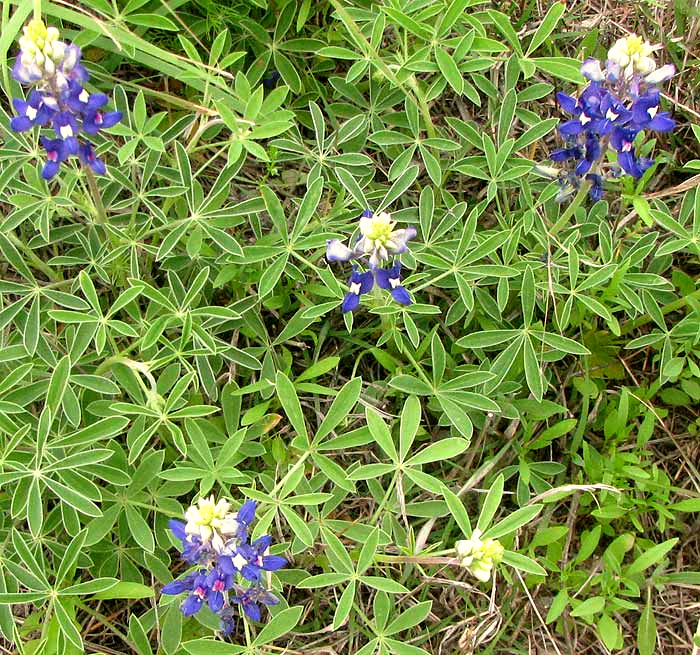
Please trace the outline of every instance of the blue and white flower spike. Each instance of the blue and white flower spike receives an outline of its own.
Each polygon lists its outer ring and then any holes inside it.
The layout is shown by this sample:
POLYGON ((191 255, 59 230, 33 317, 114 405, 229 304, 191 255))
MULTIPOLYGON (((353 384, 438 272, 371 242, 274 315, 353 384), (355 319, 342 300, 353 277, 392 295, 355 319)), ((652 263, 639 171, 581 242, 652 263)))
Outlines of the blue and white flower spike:
POLYGON ((17 132, 24 132, 36 126, 43 127, 50 123, 57 138, 49 140, 42 136, 40 142, 47 152, 47 161, 42 170, 42 177, 48 181, 58 173, 61 164, 71 156, 78 156, 82 164, 89 167, 93 172, 100 175, 106 172, 104 162, 96 156, 92 145, 89 141, 83 142, 79 139, 80 133, 95 135, 101 130, 113 126, 122 119, 122 113, 117 111, 106 112, 102 109, 109 99, 105 94, 89 94, 83 87, 90 77, 81 62, 82 53, 78 46, 60 41, 58 29, 45 26, 41 20, 31 20, 23 30, 23 36, 19 39, 21 49, 13 68, 13 77, 23 85, 34 87, 26 100, 13 99, 13 105, 18 115, 11 120, 11 128, 17 132))
POLYGON ((400 261, 395 257, 408 251, 408 242, 416 236, 417 230, 411 226, 404 229, 395 229, 396 223, 386 211, 375 215, 371 210, 365 209, 359 220, 360 235, 351 249, 337 239, 327 241, 326 257, 329 262, 360 260, 367 257, 368 272, 360 272, 357 265, 353 265, 352 273, 348 283, 349 289, 343 300, 342 307, 343 312, 353 311, 359 307, 361 296, 369 292, 374 286, 375 280, 378 287, 390 291, 393 299, 401 304, 406 305, 411 303, 409 294, 400 283, 400 261), (393 258, 392 267, 384 269, 380 266, 393 258))
MULTIPOLYGON (((660 92, 656 85, 669 79, 674 75, 675 69, 670 63, 658 69, 652 53, 661 46, 652 46, 635 34, 617 41, 609 51, 605 65, 595 59, 586 59, 581 66, 581 73, 589 82, 578 98, 561 93, 557 93, 557 99, 563 111, 572 117, 559 126, 559 132, 566 141, 566 146, 553 151, 550 156, 553 161, 563 163, 562 169, 554 169, 562 187, 558 198, 561 202, 576 192, 584 179, 591 183, 589 194, 593 201, 602 198, 604 181, 610 177, 617 177, 621 171, 639 179, 654 161, 635 154, 634 142, 642 131, 670 132, 676 125, 668 112, 660 111, 660 92), (616 152, 617 166, 607 164, 609 150, 616 152)), ((535 167, 539 172, 549 176, 543 167, 535 167)))
POLYGON ((262 585, 263 572, 277 571, 287 565, 287 559, 268 553, 273 538, 266 534, 249 544, 249 531, 256 514, 256 501, 245 501, 236 514, 232 512, 230 503, 223 499, 216 501, 214 497, 202 498, 185 512, 186 523, 171 519, 169 526, 174 536, 182 542, 181 555, 189 563, 197 567, 185 577, 165 585, 160 592, 167 595, 188 594, 180 606, 183 615, 192 616, 206 606, 219 617, 222 636, 230 636, 235 628, 234 607, 238 606, 243 615, 254 620, 260 620, 262 615, 260 605, 275 605, 280 601, 262 585))

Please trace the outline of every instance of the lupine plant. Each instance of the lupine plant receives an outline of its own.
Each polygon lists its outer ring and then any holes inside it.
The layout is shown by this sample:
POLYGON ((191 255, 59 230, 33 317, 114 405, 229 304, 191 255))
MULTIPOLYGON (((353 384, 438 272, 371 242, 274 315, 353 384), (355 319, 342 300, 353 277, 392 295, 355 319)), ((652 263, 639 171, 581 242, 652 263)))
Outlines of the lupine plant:
POLYGON ((557 100, 563 111, 572 117, 558 126, 558 133, 565 139, 566 145, 551 152, 549 157, 555 162, 563 162, 568 166, 558 174, 563 187, 558 199, 563 200, 579 189, 583 181, 588 182, 590 199, 596 201, 602 199, 605 180, 627 174, 639 179, 655 161, 636 153, 646 131, 663 133, 672 131, 676 124, 667 111, 661 111, 661 93, 657 85, 671 79, 676 71, 671 63, 658 68, 653 55, 655 48, 635 34, 618 40, 610 49, 605 63, 593 58, 586 59, 581 66, 581 73, 589 82, 577 98, 561 92, 557 93, 557 100))
POLYGON ((386 211, 375 215, 368 209, 363 212, 359 222, 360 234, 351 248, 336 239, 327 242, 326 257, 329 262, 345 262, 367 257, 368 271, 361 273, 354 264, 349 282, 349 290, 342 303, 342 311, 347 312, 359 308, 361 296, 371 291, 375 283, 378 288, 388 290, 395 301, 403 305, 411 304, 410 296, 401 283, 401 261, 396 256, 408 251, 407 242, 416 236, 416 228, 393 229, 396 223, 386 211), (382 264, 386 264, 393 258, 391 266, 383 269, 382 264))
POLYGON ((650 3, 612 17, 585 3, 489 3, 472 0, 372 3, 349 0, 54 2, 3 3, 0 211, 0 651, 32 655, 78 655, 95 652, 147 655, 260 655, 315 652, 384 655, 531 652, 688 652, 698 576, 692 529, 700 507, 694 438, 700 430, 700 291, 696 274, 700 249, 700 139, 692 36, 697 18, 682 2, 665 12, 650 3))
POLYGON ((181 556, 189 565, 194 565, 196 569, 183 578, 169 583, 162 588, 162 594, 188 594, 180 607, 184 616, 190 616, 200 611, 205 604, 219 617, 222 635, 230 636, 235 628, 233 607, 238 605, 246 616, 255 621, 261 620, 261 605, 267 606, 279 604, 279 599, 263 586, 263 572, 276 571, 288 563, 284 557, 268 554, 272 539, 268 534, 249 541, 249 529, 255 518, 256 501, 246 501, 235 515, 230 511, 230 504, 222 498, 216 503, 212 495, 210 498, 201 498, 185 512, 186 523, 172 519, 169 524, 171 532, 182 544, 181 556), (246 582, 241 585, 236 579, 246 582))
POLYGON ((26 100, 19 98, 13 99, 13 105, 18 115, 11 120, 10 127, 17 132, 23 132, 36 127, 52 127, 56 138, 41 135, 40 143, 46 152, 46 161, 42 170, 42 178, 49 180, 59 172, 61 164, 72 156, 77 156, 84 165, 88 165, 96 174, 103 175, 106 171, 105 163, 95 154, 94 145, 86 138, 80 139, 81 132, 88 137, 94 137, 102 130, 113 126, 121 120, 121 111, 104 111, 109 99, 104 93, 88 93, 84 86, 89 79, 89 74, 81 62, 82 53, 80 47, 59 40, 59 31, 54 27, 46 27, 41 19, 33 19, 23 29, 23 35, 20 40, 21 49, 12 71, 13 77, 23 85, 32 88, 26 100))

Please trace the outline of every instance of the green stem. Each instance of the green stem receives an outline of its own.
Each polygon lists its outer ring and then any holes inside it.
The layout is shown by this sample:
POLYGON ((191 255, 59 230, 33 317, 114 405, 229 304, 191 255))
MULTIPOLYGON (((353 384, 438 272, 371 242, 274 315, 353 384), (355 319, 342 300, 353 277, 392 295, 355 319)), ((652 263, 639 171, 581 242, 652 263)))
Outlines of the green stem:
POLYGON ((291 476, 295 474, 298 469, 303 466, 306 460, 310 456, 311 452, 307 450, 297 461, 292 467, 285 475, 275 486, 272 490, 269 495, 273 496, 284 486, 291 476))
POLYGON ((33 18, 38 21, 42 19, 42 0, 33 0, 33 18))
POLYGON ((94 610, 82 601, 78 600, 76 604, 79 606, 82 611, 96 619, 96 620, 109 629, 112 633, 118 637, 130 648, 135 651, 138 652, 137 646, 131 641, 127 635, 118 628, 104 616, 95 610, 94 610))
POLYGON ((29 246, 27 245, 12 232, 8 232, 6 235, 12 243, 24 253, 34 267, 41 272, 52 282, 62 282, 61 277, 52 270, 50 266, 37 256, 29 246))
MULTIPOLYGON (((403 556, 381 555, 374 555, 374 561, 378 563, 406 563, 430 565, 438 565, 442 564, 447 565, 455 565, 459 563, 454 557, 436 556, 403 556)), ((450 550, 454 553, 454 548, 450 550)))
POLYGON ((102 199, 94 174, 90 167, 87 166, 83 168, 85 169, 87 183, 91 193, 96 211, 96 223, 101 226, 105 226, 106 222, 106 211, 102 199))
POLYGON ((412 75, 408 78, 408 82, 414 94, 425 125, 426 132, 430 138, 434 138, 437 136, 428 104, 425 95, 422 91, 418 82, 418 80, 412 75))
POLYGON ((569 221, 571 217, 583 202, 588 193, 590 187, 590 183, 584 181, 575 197, 558 220, 549 231, 549 236, 554 238, 558 233, 569 221))

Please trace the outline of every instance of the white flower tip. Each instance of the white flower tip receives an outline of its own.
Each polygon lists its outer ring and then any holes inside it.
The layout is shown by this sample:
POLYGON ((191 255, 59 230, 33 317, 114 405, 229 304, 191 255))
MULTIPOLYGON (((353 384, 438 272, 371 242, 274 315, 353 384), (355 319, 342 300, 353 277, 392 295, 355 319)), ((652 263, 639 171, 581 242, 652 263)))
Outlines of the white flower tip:
POLYGON ((349 261, 353 255, 353 251, 337 239, 327 241, 326 258, 330 261, 349 261))
POLYGON ((581 67, 581 74, 588 79, 592 81, 602 81, 605 77, 601 67, 600 61, 592 58, 584 61, 581 67))
POLYGON ((658 84, 666 81, 672 78, 675 74, 676 70, 674 64, 667 64, 645 76, 645 82, 649 84, 658 84))

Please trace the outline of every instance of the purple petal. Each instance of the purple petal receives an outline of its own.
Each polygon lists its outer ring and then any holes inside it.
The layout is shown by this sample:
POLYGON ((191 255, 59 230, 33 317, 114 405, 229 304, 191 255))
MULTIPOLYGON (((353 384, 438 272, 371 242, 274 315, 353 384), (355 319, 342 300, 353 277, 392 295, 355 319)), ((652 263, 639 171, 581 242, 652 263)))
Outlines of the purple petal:
POLYGON ((186 537, 185 527, 185 523, 174 519, 170 519, 168 526, 171 531, 178 540, 184 541, 186 537))
POLYGON ((237 514, 236 520, 240 523, 244 523, 247 527, 254 521, 256 513, 256 501, 252 500, 247 500, 249 501, 244 502, 237 514))
POLYGON ((43 179, 48 180, 52 179, 58 172, 60 167, 60 162, 56 161, 48 161, 44 166, 41 174, 43 179))
POLYGON ((567 137, 578 136, 583 130, 584 128, 579 119, 572 119, 565 122, 559 125, 558 129, 561 134, 567 137))
POLYGON ((667 112, 661 112, 655 116, 650 122, 648 126, 651 129, 658 132, 667 132, 673 130, 676 124, 675 120, 673 120, 667 112))
POLYGON ((255 621, 261 621, 261 612, 260 607, 255 603, 249 602, 242 604, 243 609, 246 616, 255 621))

